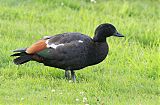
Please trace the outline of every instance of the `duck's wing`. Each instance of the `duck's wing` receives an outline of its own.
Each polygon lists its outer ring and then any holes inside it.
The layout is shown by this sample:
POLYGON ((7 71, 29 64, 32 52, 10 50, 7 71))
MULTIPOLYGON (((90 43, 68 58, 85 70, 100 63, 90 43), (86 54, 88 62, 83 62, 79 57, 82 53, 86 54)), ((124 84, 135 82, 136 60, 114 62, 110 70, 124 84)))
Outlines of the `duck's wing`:
POLYGON ((38 55, 43 57, 47 59, 56 59, 55 55, 56 56, 59 56, 64 54, 66 52, 75 52, 79 53, 76 51, 81 51, 84 46, 85 46, 84 44, 92 42, 92 39, 89 37, 80 33, 62 33, 64 34, 60 34, 53 36, 46 36, 40 40, 33 44, 31 46, 26 49, 26 53, 31 54, 38 54, 38 55))

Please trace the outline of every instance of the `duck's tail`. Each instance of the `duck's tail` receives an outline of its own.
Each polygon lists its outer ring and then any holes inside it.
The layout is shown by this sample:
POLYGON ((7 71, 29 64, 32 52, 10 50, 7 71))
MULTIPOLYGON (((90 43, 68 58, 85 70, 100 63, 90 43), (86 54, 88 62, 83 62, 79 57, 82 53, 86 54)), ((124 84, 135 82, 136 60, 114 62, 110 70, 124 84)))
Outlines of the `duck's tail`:
POLYGON ((28 54, 24 51, 26 51, 26 48, 21 48, 23 49, 17 49, 12 52, 16 52, 17 53, 10 55, 13 56, 19 56, 12 61, 17 65, 23 64, 31 60, 32 60, 32 56, 34 55, 28 54))

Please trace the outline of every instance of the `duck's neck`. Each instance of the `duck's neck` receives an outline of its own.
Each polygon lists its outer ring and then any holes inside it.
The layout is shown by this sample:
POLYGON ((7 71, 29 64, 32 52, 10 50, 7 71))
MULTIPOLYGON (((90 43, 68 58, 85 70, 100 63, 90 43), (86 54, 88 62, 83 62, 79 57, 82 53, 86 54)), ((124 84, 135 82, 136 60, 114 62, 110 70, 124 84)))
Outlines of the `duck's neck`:
POLYGON ((94 38, 93 36, 93 41, 96 42, 106 42, 106 37, 100 34, 95 34, 94 38))

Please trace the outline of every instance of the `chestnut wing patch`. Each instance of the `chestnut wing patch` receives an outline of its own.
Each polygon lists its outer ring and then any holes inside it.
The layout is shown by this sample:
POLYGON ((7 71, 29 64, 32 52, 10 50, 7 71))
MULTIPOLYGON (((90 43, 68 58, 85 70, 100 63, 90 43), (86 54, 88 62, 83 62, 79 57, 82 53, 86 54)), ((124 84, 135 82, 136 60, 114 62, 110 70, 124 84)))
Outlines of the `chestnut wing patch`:
POLYGON ((26 53, 30 54, 34 54, 45 49, 46 48, 47 48, 46 40, 41 40, 37 41, 37 42, 33 44, 29 47, 26 49, 26 53))

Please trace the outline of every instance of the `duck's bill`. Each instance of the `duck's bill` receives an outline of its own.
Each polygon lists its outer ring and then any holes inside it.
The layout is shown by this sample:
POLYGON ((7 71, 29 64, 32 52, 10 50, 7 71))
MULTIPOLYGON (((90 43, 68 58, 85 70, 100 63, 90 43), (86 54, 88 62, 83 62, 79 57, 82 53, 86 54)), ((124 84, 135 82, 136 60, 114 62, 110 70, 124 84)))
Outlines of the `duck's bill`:
POLYGON ((125 37, 123 35, 117 32, 114 34, 112 35, 114 36, 121 37, 125 37))

